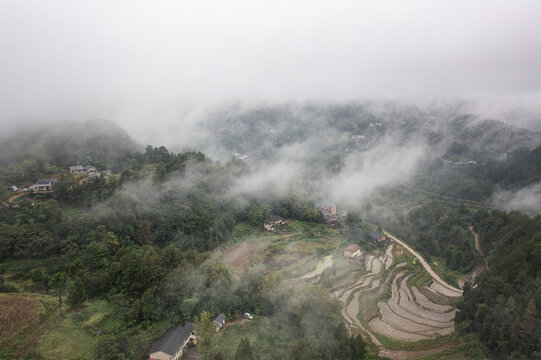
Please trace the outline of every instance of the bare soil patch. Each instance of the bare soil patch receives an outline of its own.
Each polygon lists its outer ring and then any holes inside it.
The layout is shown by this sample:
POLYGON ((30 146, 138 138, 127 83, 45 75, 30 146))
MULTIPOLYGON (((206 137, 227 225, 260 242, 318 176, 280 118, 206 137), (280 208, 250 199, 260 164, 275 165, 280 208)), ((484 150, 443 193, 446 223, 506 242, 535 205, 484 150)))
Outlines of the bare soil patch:
POLYGON ((11 352, 12 358, 27 358, 33 353, 39 337, 45 328, 45 324, 40 324, 40 311, 42 307, 38 297, 27 296, 20 294, 16 294, 0 298, 0 350, 11 352))
POLYGON ((263 245, 267 241, 264 239, 258 239, 260 240, 255 240, 243 242, 237 245, 231 247, 226 250, 224 254, 224 262, 228 265, 239 270, 250 258, 254 257, 254 256, 259 247, 263 245))

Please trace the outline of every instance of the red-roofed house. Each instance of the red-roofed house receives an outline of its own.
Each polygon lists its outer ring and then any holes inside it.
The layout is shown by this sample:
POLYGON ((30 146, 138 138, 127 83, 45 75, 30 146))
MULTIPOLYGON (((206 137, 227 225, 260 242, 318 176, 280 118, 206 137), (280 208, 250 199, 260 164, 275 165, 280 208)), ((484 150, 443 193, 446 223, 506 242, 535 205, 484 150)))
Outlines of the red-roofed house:
POLYGON ((356 258, 362 255, 362 252, 357 244, 352 244, 354 245, 351 245, 344 250, 344 256, 351 259, 352 258, 356 258))

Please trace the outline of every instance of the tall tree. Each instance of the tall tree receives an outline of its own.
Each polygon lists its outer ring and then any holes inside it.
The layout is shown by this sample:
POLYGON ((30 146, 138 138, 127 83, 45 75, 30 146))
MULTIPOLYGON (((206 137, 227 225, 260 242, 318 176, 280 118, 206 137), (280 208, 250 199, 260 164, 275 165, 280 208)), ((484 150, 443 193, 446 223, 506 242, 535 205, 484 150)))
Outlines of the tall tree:
POLYGON ((67 276, 65 272, 56 272, 49 281, 49 286, 52 288, 56 289, 58 293, 59 307, 60 308, 61 308, 62 302, 62 296, 67 278, 67 276))
POLYGON ((203 360, 209 360, 213 359, 216 354, 217 350, 216 345, 216 329, 212 321, 210 314, 205 310, 200 316, 198 320, 195 325, 195 333, 198 338, 198 345, 203 360))
POLYGON ((67 298, 68 302, 72 308, 78 307, 85 301, 87 297, 83 281, 79 277, 75 277, 68 287, 68 293, 67 298))

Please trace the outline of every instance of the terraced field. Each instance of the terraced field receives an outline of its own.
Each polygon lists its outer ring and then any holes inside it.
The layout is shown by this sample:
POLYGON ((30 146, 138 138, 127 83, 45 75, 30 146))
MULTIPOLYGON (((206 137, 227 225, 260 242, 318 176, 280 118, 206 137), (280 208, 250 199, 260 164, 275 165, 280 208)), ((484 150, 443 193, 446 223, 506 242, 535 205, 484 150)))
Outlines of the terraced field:
POLYGON ((343 290, 335 293, 344 306, 342 313, 347 323, 349 333, 360 332, 380 348, 380 356, 386 356, 395 359, 411 359, 434 354, 456 345, 458 339, 452 336, 454 329, 455 306, 451 305, 462 294, 436 276, 432 277, 432 272, 424 266, 410 267, 405 263, 395 264, 393 257, 393 245, 396 251, 408 251, 413 258, 417 255, 399 243, 388 246, 380 256, 369 255, 365 256, 365 266, 369 271, 343 290), (424 271, 428 271, 433 280, 420 284, 411 281, 424 271), (445 303, 435 302, 435 298, 446 299, 445 303), (426 297, 427 291, 439 295, 426 297))

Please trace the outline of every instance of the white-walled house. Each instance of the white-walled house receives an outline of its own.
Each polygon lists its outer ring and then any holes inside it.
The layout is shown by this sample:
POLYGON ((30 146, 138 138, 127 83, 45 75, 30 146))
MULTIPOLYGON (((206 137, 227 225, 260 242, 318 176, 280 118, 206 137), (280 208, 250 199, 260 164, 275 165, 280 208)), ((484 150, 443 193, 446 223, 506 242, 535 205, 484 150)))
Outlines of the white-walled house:
POLYGON ((58 178, 42 178, 44 179, 39 179, 36 184, 31 185, 29 188, 30 191, 35 192, 48 192, 53 191, 52 187, 54 183, 58 182, 58 178))

